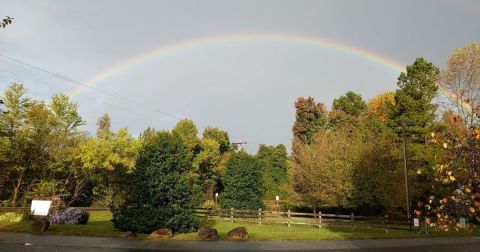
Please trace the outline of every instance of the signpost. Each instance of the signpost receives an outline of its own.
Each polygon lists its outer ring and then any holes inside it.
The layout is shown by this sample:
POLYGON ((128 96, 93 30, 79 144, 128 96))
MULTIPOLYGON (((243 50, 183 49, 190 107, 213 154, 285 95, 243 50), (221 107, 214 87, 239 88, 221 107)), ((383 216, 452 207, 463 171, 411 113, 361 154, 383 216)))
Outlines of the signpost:
POLYGON ((37 217, 35 221, 32 224, 32 231, 37 232, 43 232, 47 231, 48 228, 50 223, 47 219, 46 217, 48 216, 52 201, 48 200, 32 200, 31 207, 31 213, 32 215, 37 217))
POLYGON ((419 219, 418 218, 414 218, 414 226, 415 228, 419 228, 419 219))
POLYGON ((35 216, 47 216, 49 212, 49 211, 52 201, 46 200, 32 200, 31 207, 31 214, 35 216))
POLYGON ((279 196, 276 196, 276 211, 279 212, 279 208, 278 204, 279 200, 279 196))

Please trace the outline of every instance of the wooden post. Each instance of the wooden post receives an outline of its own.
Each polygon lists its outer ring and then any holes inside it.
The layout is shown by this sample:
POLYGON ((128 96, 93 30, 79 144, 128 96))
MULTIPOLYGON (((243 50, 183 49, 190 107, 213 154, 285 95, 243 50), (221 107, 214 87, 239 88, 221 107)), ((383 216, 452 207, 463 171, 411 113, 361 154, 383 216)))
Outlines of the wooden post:
POLYGON ((230 215, 231 223, 235 222, 234 221, 234 209, 233 206, 230 210, 230 215))
POLYGON ((318 213, 318 228, 320 229, 322 226, 322 213, 320 210, 318 213))
POLYGON ((354 226, 354 213, 351 213, 351 217, 350 215, 351 219, 351 229, 353 232, 354 226))
POLYGON ((260 208, 258 210, 259 222, 260 226, 262 223, 262 208, 260 208))
POLYGON ((386 233, 388 233, 388 217, 387 213, 384 217, 384 228, 386 233))
POLYGON ((291 223, 289 222, 291 222, 290 218, 291 218, 290 212, 290 208, 287 213, 288 221, 288 227, 290 227, 291 223))

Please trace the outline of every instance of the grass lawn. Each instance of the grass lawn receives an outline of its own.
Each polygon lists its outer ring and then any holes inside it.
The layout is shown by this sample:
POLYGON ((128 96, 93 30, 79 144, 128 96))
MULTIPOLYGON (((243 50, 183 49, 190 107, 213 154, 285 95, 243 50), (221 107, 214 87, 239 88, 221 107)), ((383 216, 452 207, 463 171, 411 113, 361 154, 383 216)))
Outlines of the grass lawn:
MULTIPOLYGON (((418 237, 427 237, 423 234, 401 230, 390 230, 387 234, 383 229, 355 228, 353 232, 348 228, 338 228, 326 227, 319 229, 314 228, 310 226, 298 226, 292 225, 290 228, 282 225, 275 225, 247 223, 232 223, 225 221, 203 219, 202 225, 209 226, 217 229, 220 235, 221 239, 225 239, 228 232, 233 228, 242 226, 246 227, 249 233, 249 239, 254 240, 310 240, 333 239, 356 239, 379 238, 418 237)), ((112 217, 110 212, 106 211, 92 211, 87 225, 68 225, 52 224, 46 234, 89 236, 116 237, 120 237, 122 233, 114 229, 110 221, 112 217)), ((0 231, 23 232, 31 232, 31 222, 26 222, 13 223, 5 222, 0 222, 0 231)), ((429 237, 448 236, 480 236, 480 230, 476 230, 472 234, 464 231, 437 232, 431 231, 429 237)), ((197 233, 188 233, 186 234, 178 234, 173 237, 174 240, 197 240, 197 233)), ((139 238, 146 238, 147 235, 140 235, 139 238)))

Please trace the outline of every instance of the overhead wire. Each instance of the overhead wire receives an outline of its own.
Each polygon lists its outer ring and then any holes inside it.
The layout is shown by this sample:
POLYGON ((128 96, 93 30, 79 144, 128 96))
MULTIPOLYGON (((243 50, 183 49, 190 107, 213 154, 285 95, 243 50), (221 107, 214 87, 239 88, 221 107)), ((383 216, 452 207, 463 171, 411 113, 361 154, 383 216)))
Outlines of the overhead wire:
MULTIPOLYGON (((36 70, 56 77, 67 81, 72 83, 76 85, 82 86, 91 90, 95 92, 99 92, 109 96, 126 102, 131 104, 154 112, 160 114, 179 120, 185 119, 184 118, 168 113, 164 112, 152 107, 136 102, 133 100, 126 98, 105 90, 88 85, 84 83, 54 72, 45 69, 23 61, 1 54, 0 53, 0 57, 16 63, 36 70)), ((197 125, 204 129, 208 127, 201 124, 197 123, 197 125)), ((260 144, 253 141, 247 141, 253 144, 259 146, 260 144)))

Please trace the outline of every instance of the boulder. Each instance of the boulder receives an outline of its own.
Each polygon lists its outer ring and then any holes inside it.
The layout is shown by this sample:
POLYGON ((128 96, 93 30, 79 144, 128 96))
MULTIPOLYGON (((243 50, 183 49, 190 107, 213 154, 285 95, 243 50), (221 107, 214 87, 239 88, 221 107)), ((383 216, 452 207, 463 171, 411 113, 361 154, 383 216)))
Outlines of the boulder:
POLYGON ((48 220, 44 220, 45 219, 41 220, 37 220, 32 223, 32 231, 35 232, 43 232, 47 231, 50 223, 48 220))
POLYGON ((161 228, 154 231, 150 234, 148 238, 153 239, 168 239, 172 237, 173 235, 172 230, 171 230, 167 228, 161 228))
POLYGON ((207 227, 200 227, 198 231, 198 236, 200 239, 207 240, 218 240, 219 238, 219 236, 217 230, 213 228, 207 227))
POLYGON ((227 236, 228 240, 239 240, 244 241, 248 239, 248 233, 245 227, 239 227, 234 229, 233 229, 230 231, 229 231, 227 236))
POLYGON ((131 238, 136 237, 136 234, 135 233, 131 231, 128 231, 123 234, 123 238, 131 238))

